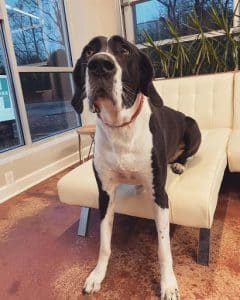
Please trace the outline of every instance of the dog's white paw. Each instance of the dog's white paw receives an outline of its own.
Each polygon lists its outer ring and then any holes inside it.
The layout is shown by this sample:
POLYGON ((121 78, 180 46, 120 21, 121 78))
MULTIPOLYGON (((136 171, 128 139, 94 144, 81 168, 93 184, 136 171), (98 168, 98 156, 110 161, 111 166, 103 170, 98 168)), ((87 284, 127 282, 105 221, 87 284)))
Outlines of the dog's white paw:
POLYGON ((172 165, 171 163, 171 168, 174 173, 178 174, 182 174, 185 170, 185 166, 179 163, 173 163, 172 165))
POLYGON ((180 300, 180 296, 178 287, 176 279, 174 273, 173 275, 165 277, 165 279, 162 279, 161 282, 161 300, 180 300))
POLYGON ((104 276, 102 276, 94 269, 87 278, 84 284, 82 292, 84 293, 82 294, 90 294, 99 291, 101 287, 101 283, 103 279, 104 276))

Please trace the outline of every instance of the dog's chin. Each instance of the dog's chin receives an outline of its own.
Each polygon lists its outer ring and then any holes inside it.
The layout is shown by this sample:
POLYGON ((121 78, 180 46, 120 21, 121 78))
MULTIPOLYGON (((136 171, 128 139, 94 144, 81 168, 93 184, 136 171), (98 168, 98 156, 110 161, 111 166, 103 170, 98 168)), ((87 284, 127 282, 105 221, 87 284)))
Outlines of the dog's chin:
POLYGON ((94 113, 99 113, 103 107, 105 105, 109 105, 109 103, 114 103, 113 98, 111 94, 108 90, 109 89, 100 88, 93 90, 88 96, 90 111, 94 113))
POLYGON ((113 110, 114 106, 114 102, 112 98, 113 97, 105 96, 103 97, 95 97, 91 100, 92 99, 89 99, 90 111, 94 113, 99 113, 105 108, 107 109, 112 108, 113 110))
POLYGON ((108 91, 102 88, 97 89, 97 90, 92 92, 90 97, 88 97, 89 101, 90 111, 92 111, 94 113, 100 113, 102 109, 106 106, 109 107, 109 105, 112 105, 113 107, 114 103, 113 98, 108 91))

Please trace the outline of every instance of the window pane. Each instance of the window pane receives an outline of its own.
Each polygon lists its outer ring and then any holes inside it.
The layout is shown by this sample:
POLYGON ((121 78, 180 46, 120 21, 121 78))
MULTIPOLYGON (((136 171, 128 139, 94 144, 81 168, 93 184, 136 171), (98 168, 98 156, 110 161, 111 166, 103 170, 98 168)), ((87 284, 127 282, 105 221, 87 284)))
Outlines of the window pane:
POLYGON ((135 33, 135 43, 144 43, 143 31, 147 31, 154 40, 162 40, 173 37, 170 33, 166 23, 166 19, 170 21, 174 26, 180 36, 182 36, 196 33, 196 32, 189 23, 189 14, 195 11, 205 31, 217 29, 216 25, 214 24, 209 15, 209 10, 212 5, 219 11, 223 9, 223 10, 229 14, 229 18, 233 13, 233 0, 205 0, 201 1, 193 0, 186 1, 178 0, 150 0, 136 4, 133 6, 135 33))
POLYGON ((0 33, 0 153, 16 147, 23 145, 23 141, 21 133, 19 120, 17 114, 15 107, 15 103, 11 89, 9 76, 7 70, 6 54, 4 50, 3 43, 3 38, 1 30, 0 33))
POLYGON ((56 0, 6 0, 6 5, 17 61, 18 65, 54 66, 71 66, 71 62, 69 52, 69 45, 65 38, 66 34, 64 34, 66 30, 64 10, 62 1, 56 0))
POLYGON ((73 91, 72 82, 72 75, 68 73, 21 73, 20 75, 26 107, 32 140, 36 141, 79 126, 79 119, 71 105, 72 91, 73 91))

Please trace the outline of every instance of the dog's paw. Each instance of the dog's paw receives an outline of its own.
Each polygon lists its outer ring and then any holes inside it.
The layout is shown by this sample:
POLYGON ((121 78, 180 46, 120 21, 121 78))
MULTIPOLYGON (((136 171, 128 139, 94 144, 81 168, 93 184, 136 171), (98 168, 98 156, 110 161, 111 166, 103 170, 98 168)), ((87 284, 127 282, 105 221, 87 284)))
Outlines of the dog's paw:
POLYGON ((101 275, 94 270, 93 270, 87 278, 84 284, 82 292, 84 294, 91 294, 99 291, 101 287, 101 283, 103 279, 101 275))
POLYGON ((176 279, 174 273, 173 275, 169 277, 169 276, 165 279, 161 280, 161 300, 180 300, 180 296, 178 287, 176 279))
POLYGON ((185 166, 179 163, 173 163, 172 165, 171 163, 171 168, 173 172, 180 175, 181 174, 185 171, 185 166))

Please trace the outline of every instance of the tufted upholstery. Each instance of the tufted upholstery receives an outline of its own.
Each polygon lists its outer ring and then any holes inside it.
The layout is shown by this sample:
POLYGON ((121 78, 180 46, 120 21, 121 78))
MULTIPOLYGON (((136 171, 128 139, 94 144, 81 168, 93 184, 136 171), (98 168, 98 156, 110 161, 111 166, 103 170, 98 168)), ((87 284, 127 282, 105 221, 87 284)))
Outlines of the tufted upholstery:
POLYGON ((234 73, 226 73, 206 75, 173 79, 154 81, 154 85, 163 99, 165 104, 166 105, 183 112, 192 117, 197 121, 201 129, 226 128, 232 128, 233 116, 233 81, 234 73))
MULTIPOLYGON (((194 159, 188 161, 186 170, 181 176, 174 174, 168 169, 167 190, 170 202, 170 218, 172 223, 194 227, 211 228, 217 203, 218 195, 228 158, 230 171, 240 171, 240 72, 236 73, 231 72, 219 74, 190 77, 178 79, 160 80, 155 81, 154 84, 166 105, 181 111, 197 120, 202 132, 202 144, 194 159)), ((89 207, 98 207, 97 199, 98 195, 97 188, 92 169, 91 162, 87 162, 63 177, 58 183, 58 192, 62 202, 89 207)), ((132 186, 121 186, 117 195, 117 201, 116 212, 140 217, 153 218, 152 206, 144 192, 139 194, 132 186)))

